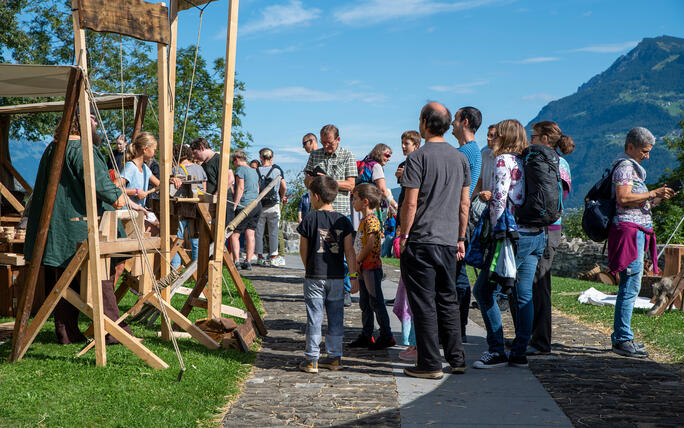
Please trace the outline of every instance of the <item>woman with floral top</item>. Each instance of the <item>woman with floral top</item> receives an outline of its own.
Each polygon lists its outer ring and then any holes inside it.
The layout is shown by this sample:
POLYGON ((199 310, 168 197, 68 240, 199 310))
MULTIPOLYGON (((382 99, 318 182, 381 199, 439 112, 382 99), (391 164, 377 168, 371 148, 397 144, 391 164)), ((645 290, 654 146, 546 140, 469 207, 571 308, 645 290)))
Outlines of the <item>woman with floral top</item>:
MULTIPOLYGON (((473 292, 478 302, 487 331, 488 351, 483 354, 481 359, 472 364, 474 368, 483 369, 500 367, 508 364, 519 367, 527 367, 526 350, 532 329, 533 316, 532 285, 537 264, 544 251, 546 240, 544 229, 518 224, 519 237, 515 259, 518 279, 513 288, 514 303, 517 316, 516 334, 510 356, 506 356, 504 349, 504 340, 500 309, 494 301, 494 289, 489 283, 488 269, 483 269, 476 282, 473 292)), ((524 201, 525 194, 524 173, 522 162, 518 156, 528 145, 526 132, 518 120, 504 120, 496 125, 496 138, 492 152, 495 157, 495 184, 489 204, 491 225, 495 225, 508 207, 512 215, 524 201)))

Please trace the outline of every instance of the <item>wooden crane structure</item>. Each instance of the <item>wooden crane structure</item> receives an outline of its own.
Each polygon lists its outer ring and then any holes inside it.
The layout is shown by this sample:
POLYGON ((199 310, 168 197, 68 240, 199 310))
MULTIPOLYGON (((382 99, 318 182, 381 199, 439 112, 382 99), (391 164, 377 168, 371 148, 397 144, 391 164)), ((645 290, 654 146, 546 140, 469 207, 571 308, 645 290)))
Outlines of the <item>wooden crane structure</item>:
MULTIPOLYGON (((57 134, 57 147, 49 175, 47 191, 40 222, 44 230, 38 231, 18 310, 10 359, 14 361, 21 359, 60 299, 64 298, 93 320, 93 332, 97 366, 107 365, 104 335, 108 333, 154 368, 168 368, 167 364, 119 326, 118 322, 146 303, 152 304, 207 348, 216 349, 220 345, 169 304, 169 289, 162 290, 160 296, 150 289, 143 289, 137 304, 119 320, 111 320, 103 314, 101 282, 105 277, 103 260, 114 254, 126 253, 143 257, 147 249, 169 255, 171 251, 169 186, 160 186, 160 238, 138 236, 134 239, 117 239, 112 231, 103 234, 104 216, 99 225, 96 203, 94 166, 90 119, 91 95, 87 77, 87 53, 84 29, 112 32, 157 43, 158 65, 158 95, 160 182, 167 183, 171 174, 173 135, 173 104, 175 89, 176 45, 178 12, 199 5, 208 3, 213 0, 172 0, 169 9, 162 3, 153 4, 140 0, 72 0, 76 67, 59 67, 70 76, 65 91, 64 111, 57 134), (73 258, 30 324, 28 320, 51 217, 52 206, 61 174, 69 127, 77 106, 80 112, 81 140, 83 155, 88 237, 78 248, 73 258), (80 269, 82 278, 81 294, 69 288, 69 284, 80 269)), ((222 129, 221 162, 215 220, 209 219, 213 242, 224 242, 225 218, 233 102, 238 0, 230 0, 227 43, 222 129)), ((208 318, 220 318, 223 253, 218 247, 206 268, 207 276, 205 293, 208 318)), ((263 323, 231 262, 238 290, 257 326, 263 327, 263 323)), ((171 272, 169 259, 162 258, 159 277, 164 278, 171 272)), ((171 339, 169 324, 162 323, 162 338, 171 339)), ((148 262, 148 275, 154 280, 154 273, 148 262)), ((259 329, 262 334, 266 334, 265 327, 259 329)))

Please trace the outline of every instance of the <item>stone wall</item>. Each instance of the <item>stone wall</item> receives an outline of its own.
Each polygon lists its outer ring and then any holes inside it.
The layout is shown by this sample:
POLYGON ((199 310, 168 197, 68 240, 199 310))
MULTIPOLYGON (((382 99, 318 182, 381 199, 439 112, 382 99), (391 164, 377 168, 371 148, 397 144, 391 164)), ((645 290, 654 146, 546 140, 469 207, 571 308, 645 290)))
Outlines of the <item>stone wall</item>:
POLYGON ((300 236, 296 229, 299 223, 295 222, 281 222, 281 227, 283 231, 283 235, 285 242, 285 249, 286 253, 299 253, 299 248, 300 236))
MULTIPOLYGON (((565 277, 577 278, 579 274, 584 273, 590 270, 597 264, 604 270, 608 268, 607 249, 605 254, 602 253, 605 244, 577 238, 567 238, 563 236, 560 244, 556 251, 552 267, 552 275, 556 276, 565 277)), ((659 265, 661 271, 664 267, 664 258, 661 258, 659 265)), ((658 252, 662 249, 662 245, 658 245, 658 252)), ((650 256, 645 258, 650 260, 650 256)))

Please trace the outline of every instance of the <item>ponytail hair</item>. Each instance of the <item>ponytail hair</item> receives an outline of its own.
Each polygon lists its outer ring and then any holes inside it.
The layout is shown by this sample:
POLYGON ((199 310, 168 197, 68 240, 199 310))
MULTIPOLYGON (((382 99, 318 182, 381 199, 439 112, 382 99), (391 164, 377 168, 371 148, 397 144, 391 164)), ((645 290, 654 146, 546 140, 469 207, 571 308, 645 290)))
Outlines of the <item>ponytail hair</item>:
POLYGON ((127 146, 125 156, 125 161, 128 162, 141 155, 144 149, 154 144, 157 144, 157 140, 151 133, 147 132, 140 132, 132 142, 127 146))
POLYGON ((532 129, 540 135, 546 135, 550 145, 553 149, 561 152, 561 154, 566 155, 572 153, 575 147, 575 143, 571 137, 563 134, 558 124, 552 121, 542 121, 532 125, 532 129))

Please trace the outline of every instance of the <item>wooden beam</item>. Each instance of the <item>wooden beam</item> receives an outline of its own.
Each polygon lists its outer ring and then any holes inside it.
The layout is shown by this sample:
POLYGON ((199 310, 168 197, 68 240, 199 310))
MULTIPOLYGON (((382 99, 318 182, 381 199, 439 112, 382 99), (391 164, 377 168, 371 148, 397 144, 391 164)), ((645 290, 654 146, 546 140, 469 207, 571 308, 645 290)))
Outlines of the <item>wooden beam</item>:
MULTIPOLYGON (((85 90, 85 84, 80 87, 79 106, 79 119, 81 134, 81 145, 83 158, 88 237, 89 255, 89 275, 88 298, 92 300, 94 331, 94 338, 96 345, 96 366, 106 366, 105 329, 105 325, 102 301, 102 291, 101 282, 104 278, 100 261, 100 253, 97 218, 98 215, 94 163, 90 110, 90 103, 85 90)), ((73 10, 73 16, 75 55, 77 63, 87 77, 87 54, 85 32, 80 26, 79 10, 73 10)), ((77 5, 85 0, 73 0, 72 7, 77 5)))
POLYGON ((216 210, 215 225, 213 232, 213 241, 217 246, 209 266, 208 285, 209 292, 207 296, 208 304, 208 318, 220 317, 221 294, 223 273, 222 266, 223 243, 225 239, 225 219, 227 207, 228 173, 230 153, 235 73, 236 43, 237 35, 239 0, 230 0, 228 18, 223 103, 223 114, 221 130, 222 137, 221 141, 220 162, 216 210))
POLYGON ((25 354, 46 321, 58 303, 60 299, 64 297, 70 284, 88 256, 88 247, 86 243, 81 243, 78 248, 74 256, 54 286, 31 323, 27 329, 25 338, 20 348, 17 360, 21 359, 25 354))
MULTIPOLYGON (((248 319, 248 314, 244 310, 226 305, 221 305, 221 309, 222 315, 227 315, 232 316, 243 319, 248 319)), ((197 298, 193 298, 191 302, 190 302, 193 307, 201 308, 206 310, 207 306, 207 302, 205 299, 197 298)))
MULTIPOLYGON (((51 165, 39 222, 40 227, 37 232, 30 264, 26 274, 22 293, 20 297, 18 306, 10 358, 11 361, 17 361, 21 349, 21 345, 24 341, 24 335, 30 314, 37 281, 47 239, 47 235, 51 221, 52 213, 61 176, 70 125, 75 113, 76 105, 82 85, 82 75, 79 70, 75 69, 70 72, 69 81, 66 89, 65 108, 56 135, 56 144, 51 165)), ((39 207, 34 202, 34 210, 39 207)))
MULTIPOLYGON (((170 366, 162 360, 155 354, 148 349, 136 338, 130 335, 112 320, 105 316, 103 318, 106 331, 132 352, 143 360, 154 369, 165 369, 170 366)), ((73 305, 90 318, 93 319, 94 315, 94 308, 86 304, 74 290, 68 288, 65 298, 73 305)), ((97 350, 97 342, 96 344, 96 352, 97 350)))
POLYGON ((203 331, 172 306, 171 304, 163 300, 154 299, 150 299, 150 303, 156 307, 159 311, 163 305, 169 318, 190 334, 203 345, 209 349, 217 349, 221 346, 203 331))
POLYGON ((176 3, 177 5, 177 10, 180 11, 186 10, 195 7, 214 1, 215 0, 171 0, 172 3, 176 3))
POLYGON ((73 6, 78 9, 80 27, 99 32, 110 32, 133 37, 145 41, 161 43, 165 45, 169 45, 169 35, 168 8, 159 3, 155 4, 139 0, 120 0, 116 1, 106 0, 78 0, 78 8, 75 0, 73 6))
POLYGON ((130 141, 133 141, 137 135, 137 134, 141 132, 148 103, 148 96, 144 95, 138 97, 136 105, 134 120, 133 130, 130 141))
POLYGON ((12 206, 19 214, 23 214, 24 210, 23 204, 17 200, 15 196, 0 182, 0 194, 7 199, 12 206))
MULTIPOLYGON (((159 89, 160 148, 160 173, 161 183, 168 183, 160 187, 160 234, 162 241, 161 251, 166 257, 161 259, 160 277, 164 278, 171 273, 170 261, 172 260, 171 252, 170 231, 171 215, 169 179, 172 173, 173 146, 174 140, 174 115, 176 76, 177 40, 178 20, 176 3, 172 0, 168 17, 170 25, 170 42, 167 56, 159 55, 162 51, 166 53, 166 47, 160 44, 158 46, 159 89), (165 106, 162 112, 161 105, 165 106)), ((161 337, 165 340, 170 340, 171 331, 169 323, 161 322, 161 337)), ((161 298, 170 303, 171 292, 168 287, 161 290, 161 298)))
MULTIPOLYGON (((139 245, 139 241, 136 239, 121 239, 111 242, 104 242, 100 243, 100 255, 107 255, 115 253, 140 253, 142 250, 139 245)), ((160 249, 161 243, 161 237, 152 237, 150 238, 142 238, 143 244, 146 250, 160 249)))
POLYGON ((224 251, 223 256, 223 261, 229 272, 239 294, 245 304, 247 310, 253 318, 259 332, 260 336, 267 336, 268 331, 251 297, 247 291, 243 281, 236 268, 231 257, 229 257, 224 251))
POLYGON ((13 166, 9 160, 5 159, 4 162, 4 166, 21 185, 28 194, 32 194, 33 189, 30 185, 13 166))

